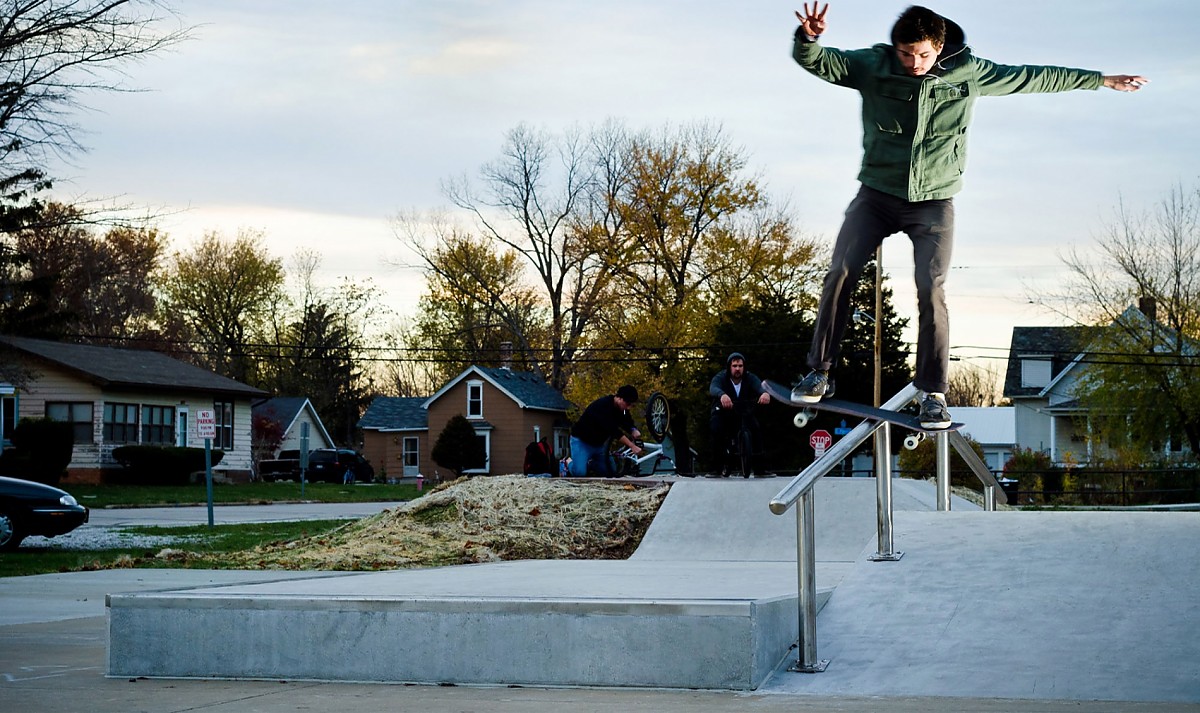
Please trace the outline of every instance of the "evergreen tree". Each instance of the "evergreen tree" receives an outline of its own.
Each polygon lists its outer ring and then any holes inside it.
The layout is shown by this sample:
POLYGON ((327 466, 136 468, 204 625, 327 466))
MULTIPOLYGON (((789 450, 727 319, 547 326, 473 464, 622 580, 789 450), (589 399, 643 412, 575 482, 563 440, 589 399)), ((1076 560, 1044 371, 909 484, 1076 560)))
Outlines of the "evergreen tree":
POLYGON ((458 414, 451 418, 436 440, 430 456, 437 464, 454 472, 456 477, 462 477, 464 470, 482 468, 486 465, 487 459, 483 441, 477 434, 465 416, 458 414))

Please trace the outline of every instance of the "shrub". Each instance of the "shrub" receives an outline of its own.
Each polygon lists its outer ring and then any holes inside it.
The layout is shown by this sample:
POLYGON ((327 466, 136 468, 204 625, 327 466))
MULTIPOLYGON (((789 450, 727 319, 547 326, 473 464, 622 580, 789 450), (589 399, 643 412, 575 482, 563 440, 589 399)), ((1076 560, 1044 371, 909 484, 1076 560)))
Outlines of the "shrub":
POLYGON ((1053 465, 1049 453, 1042 451, 1035 451, 1027 447, 1022 449, 1015 450, 1004 466, 1003 471, 1008 477, 1018 477, 1022 474, 1041 474, 1051 469, 1053 465))
POLYGON ((483 468, 486 464, 486 454, 482 442, 468 420, 463 415, 459 414, 451 418, 437 439, 431 453, 432 458, 437 464, 454 472, 456 477, 461 477, 465 469, 483 468))
MULTIPOLYGON (((923 440, 915 450, 901 450, 898 459, 898 467, 904 477, 915 478, 931 478, 936 477, 937 460, 935 439, 931 436, 923 440)), ((951 485, 966 487, 979 491, 983 488, 978 478, 955 449, 951 446, 951 485)), ((984 459, 983 449, 977 441, 967 436, 966 438, 972 449, 980 459, 984 459)))
POLYGON ((32 480, 50 485, 57 485, 71 461, 74 437, 72 424, 44 418, 25 418, 20 420, 12 435, 13 447, 0 455, 0 474, 32 480))
MULTIPOLYGON (((112 480, 125 484, 148 485, 180 485, 189 483, 191 474, 205 469, 205 452, 203 448, 193 448, 169 446, 132 445, 115 448, 112 453, 113 458, 123 466, 123 470, 112 480)), ((213 466, 219 465, 225 452, 213 448, 211 455, 213 466)))

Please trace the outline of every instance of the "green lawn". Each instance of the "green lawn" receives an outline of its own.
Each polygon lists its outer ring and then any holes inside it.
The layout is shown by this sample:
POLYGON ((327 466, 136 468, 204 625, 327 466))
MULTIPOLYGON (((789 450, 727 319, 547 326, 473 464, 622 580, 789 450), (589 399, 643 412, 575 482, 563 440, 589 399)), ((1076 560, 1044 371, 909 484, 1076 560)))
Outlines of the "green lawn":
MULTIPOLYGON (((413 484, 367 484, 347 485, 323 483, 307 483, 301 494, 301 484, 293 482, 213 484, 213 503, 232 504, 249 504, 283 502, 383 502, 411 500, 422 494, 413 484)), ((88 508, 192 505, 207 503, 206 485, 202 484, 178 486, 84 485, 60 486, 88 508)))
POLYGON ((122 529, 136 534, 190 537, 189 542, 177 546, 199 556, 182 559, 161 559, 154 556, 164 547, 93 550, 62 550, 49 547, 32 547, 26 544, 14 551, 0 554, 0 577, 120 568, 173 568, 218 569, 227 568, 225 555, 268 543, 294 540, 327 532, 344 524, 349 520, 315 520, 311 521, 255 523, 217 526, 211 529, 205 525, 172 527, 131 527, 122 529))

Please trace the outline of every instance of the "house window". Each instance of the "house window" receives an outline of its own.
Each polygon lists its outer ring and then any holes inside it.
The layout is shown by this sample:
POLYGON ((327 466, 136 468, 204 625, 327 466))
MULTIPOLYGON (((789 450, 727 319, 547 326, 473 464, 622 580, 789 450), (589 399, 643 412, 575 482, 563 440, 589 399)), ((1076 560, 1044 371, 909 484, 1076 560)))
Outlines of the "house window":
POLYGON ((233 426, 234 404, 230 402, 214 401, 214 414, 216 421, 216 437, 212 445, 213 447, 228 450, 233 449, 233 426))
POLYGON ((138 408, 137 404, 107 403, 104 406, 103 433, 103 441, 111 443, 136 443, 138 439, 137 422, 138 408))
POLYGON ((467 384, 467 407, 466 418, 483 418, 483 381, 469 381, 467 384))
POLYGON ((1041 388, 1047 386, 1051 380, 1051 362, 1049 357, 1023 357, 1021 361, 1021 387, 1041 388))
MULTIPOLYGON (((73 443, 90 443, 94 442, 93 417, 93 404, 89 402, 45 402, 45 414, 48 419, 70 423, 73 427, 73 443)), ((5 433, 6 440, 9 434, 5 433)))
POLYGON ((171 406, 142 406, 142 443, 154 444, 175 445, 175 431, 174 427, 175 415, 175 408, 171 406))

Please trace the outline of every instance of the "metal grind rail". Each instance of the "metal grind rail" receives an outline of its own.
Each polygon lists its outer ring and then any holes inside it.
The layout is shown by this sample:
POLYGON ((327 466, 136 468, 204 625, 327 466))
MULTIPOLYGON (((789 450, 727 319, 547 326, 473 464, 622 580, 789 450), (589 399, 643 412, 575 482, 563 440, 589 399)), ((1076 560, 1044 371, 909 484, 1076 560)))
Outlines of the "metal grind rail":
MULTIPOLYGON (((864 420, 788 483, 769 503, 771 512, 780 516, 796 505, 799 636, 799 660, 788 670, 809 673, 825 671, 829 661, 817 659, 816 636, 816 602, 814 499, 813 488, 816 482, 831 471, 871 436, 875 435, 875 472, 877 483, 877 552, 869 558, 874 561, 898 561, 904 554, 893 549, 891 479, 891 449, 890 426, 887 422, 864 420)), ((960 432, 948 431, 933 435, 937 452, 937 510, 950 511, 950 448, 951 444, 984 486, 984 510, 995 511, 997 492, 1004 503, 1007 499, 994 477, 960 432)), ((910 383, 880 407, 887 410, 899 410, 917 398, 921 392, 910 383)))

